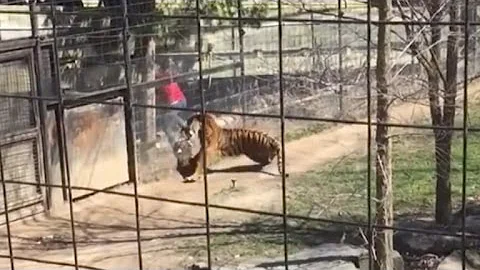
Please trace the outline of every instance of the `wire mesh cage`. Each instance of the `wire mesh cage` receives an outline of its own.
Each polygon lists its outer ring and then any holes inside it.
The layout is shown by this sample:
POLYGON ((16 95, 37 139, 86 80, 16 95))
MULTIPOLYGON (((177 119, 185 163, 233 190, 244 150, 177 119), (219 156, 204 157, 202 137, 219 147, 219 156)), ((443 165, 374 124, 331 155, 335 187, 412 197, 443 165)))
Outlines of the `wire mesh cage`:
POLYGON ((0 268, 22 269, 57 268, 94 269, 358 269, 475 269, 474 258, 480 256, 478 165, 479 123, 478 75, 477 2, 467 0, 429 1, 394 0, 362 1, 303 1, 112 0, 0 1, 0 158, 2 242, 0 256, 0 268))

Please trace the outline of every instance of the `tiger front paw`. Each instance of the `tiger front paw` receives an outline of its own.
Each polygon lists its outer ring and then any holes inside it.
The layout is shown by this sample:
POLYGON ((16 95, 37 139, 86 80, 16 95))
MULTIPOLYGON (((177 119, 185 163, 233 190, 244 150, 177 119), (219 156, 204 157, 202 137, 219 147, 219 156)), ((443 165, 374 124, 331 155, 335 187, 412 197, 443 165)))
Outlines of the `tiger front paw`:
POLYGON ((185 179, 184 177, 183 183, 191 183, 196 182, 196 181, 194 177, 186 177, 185 179))

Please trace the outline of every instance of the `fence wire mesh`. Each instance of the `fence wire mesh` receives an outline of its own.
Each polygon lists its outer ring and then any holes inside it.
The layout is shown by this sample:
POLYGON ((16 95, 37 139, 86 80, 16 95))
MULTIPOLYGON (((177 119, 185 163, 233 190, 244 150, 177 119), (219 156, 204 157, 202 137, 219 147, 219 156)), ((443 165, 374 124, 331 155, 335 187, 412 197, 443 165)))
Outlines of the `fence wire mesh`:
MULTIPOLYGON (((151 269, 235 269, 239 267, 261 269, 344 269, 349 266, 364 269, 469 269, 475 266, 471 258, 480 256, 480 195, 478 189, 480 132, 479 69, 477 4, 468 0, 429 1, 383 0, 362 2, 344 1, 180 1, 130 0, 0 1, 0 163, 2 228, 0 268, 151 269), (197 164, 202 167, 200 181, 183 183, 173 146, 186 119, 195 114, 213 114, 219 127, 261 131, 279 141, 279 171, 239 156, 216 159, 209 151, 198 152, 206 162, 197 164)), ((245 141, 232 142, 223 136, 218 143, 231 143, 222 155, 236 147, 250 158, 262 145, 248 146, 245 141)), ((207 147, 208 138, 199 137, 195 150, 207 147)))

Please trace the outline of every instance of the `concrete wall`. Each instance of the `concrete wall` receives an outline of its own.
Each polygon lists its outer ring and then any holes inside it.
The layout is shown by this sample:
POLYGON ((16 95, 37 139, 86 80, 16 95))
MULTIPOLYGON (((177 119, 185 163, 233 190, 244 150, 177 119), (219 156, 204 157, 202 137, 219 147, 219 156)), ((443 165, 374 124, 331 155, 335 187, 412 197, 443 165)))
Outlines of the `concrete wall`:
MULTIPOLYGON (((94 104, 67 110, 65 114, 66 141, 68 149, 71 182, 73 186, 101 189, 124 182, 128 180, 124 114, 121 106, 114 106, 94 104)), ((62 185, 61 172, 59 160, 58 136, 56 128, 54 112, 50 110, 47 117, 47 137, 51 171, 51 183, 58 185, 62 185)), ((61 189, 52 189, 52 201, 54 207, 64 204, 61 189)), ((74 198, 91 192, 87 191, 73 190, 74 198)))
MULTIPOLYGON (((128 180, 126 143, 123 107, 120 106, 92 104, 67 110, 65 115, 68 151, 72 185, 93 188, 102 189, 117 184, 122 183, 128 180)), ((90 192, 78 190, 74 192, 74 197, 90 192)))

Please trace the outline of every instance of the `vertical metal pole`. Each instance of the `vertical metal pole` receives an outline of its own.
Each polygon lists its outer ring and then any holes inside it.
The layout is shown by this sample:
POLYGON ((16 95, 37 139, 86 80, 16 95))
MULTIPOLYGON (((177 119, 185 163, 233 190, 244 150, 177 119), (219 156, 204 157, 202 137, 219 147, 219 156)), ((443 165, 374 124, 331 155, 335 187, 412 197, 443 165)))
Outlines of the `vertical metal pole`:
MULTIPOLYGON (((471 50, 471 54, 473 55, 474 59, 477 57, 477 46, 478 38, 475 33, 478 27, 477 25, 470 25, 469 28, 469 33, 473 33, 470 36, 471 44, 469 49, 471 50)), ((475 1, 472 8, 470 9, 469 24, 472 22, 477 24, 477 7, 478 5, 475 1)), ((475 60, 473 63, 469 63, 473 66, 473 74, 476 74, 477 65, 475 60)), ((469 69, 472 70, 472 68, 469 69)))
MULTIPOLYGON (((203 86, 203 79, 202 56, 202 46, 203 44, 201 36, 202 36, 201 23, 201 15, 200 0, 196 0, 196 11, 197 41, 199 45, 197 49, 198 55, 199 89, 201 97, 201 112, 203 116, 205 115, 205 96, 203 86)), ((208 269, 211 269, 212 265, 211 260, 211 249, 210 244, 211 242, 210 227, 209 197, 208 192, 207 163, 207 158, 206 151, 203 151, 203 167, 204 189, 205 210, 206 228, 207 254, 207 261, 208 269)), ((202 148, 205 149, 205 136, 202 136, 201 145, 202 148)), ((202 118, 202 126, 205 127, 205 117, 202 118)))
POLYGON ((371 30, 372 26, 371 17, 371 1, 367 1, 367 68, 366 72, 367 86, 367 149, 367 205, 368 227, 368 239, 369 245, 368 249, 369 263, 369 269, 373 269, 373 253, 373 235, 374 231, 372 223, 372 217, 371 194, 371 186, 372 156, 371 142, 372 140, 372 121, 371 112, 372 114, 371 106, 372 108, 371 99, 371 80, 370 76, 371 62, 371 30))
MULTIPOLYGON (((312 49, 311 51, 313 55, 312 60, 312 69, 314 68, 316 61, 316 47, 315 30, 315 26, 313 21, 314 19, 314 13, 312 12, 310 12, 310 21, 311 39, 311 43, 312 49)), ((310 7, 310 9, 313 10, 313 7, 311 2, 310 7)))
POLYGON ((56 21, 56 15, 55 10, 54 1, 51 1, 50 4, 52 23, 53 45, 52 55, 53 59, 51 59, 53 66, 54 85, 58 100, 57 99, 58 104, 54 110, 55 112, 55 121, 57 134, 57 138, 59 161, 61 176, 62 192, 63 200, 66 201, 68 200, 67 188, 67 174, 70 174, 67 171, 65 158, 66 145, 64 141, 63 130, 62 126, 63 120, 63 106, 59 105, 61 100, 63 103, 63 94, 60 88, 60 80, 59 67, 57 38, 56 21))
POLYGON ((469 34, 469 0, 465 0, 464 13, 464 42, 465 46, 464 51, 464 76, 463 93, 464 97, 463 104, 463 133, 462 131, 463 139, 462 176, 462 238, 461 240, 462 246, 461 250, 462 254, 462 270, 466 270, 466 236, 465 232, 466 228, 466 196, 467 174, 467 161, 468 139, 468 72, 468 64, 469 46, 470 42, 468 42, 469 34))
MULTIPOLYGON (((243 113, 247 112, 247 105, 246 107, 247 98, 244 94, 245 89, 245 69, 244 46, 244 39, 243 41, 244 34, 242 16, 242 5, 241 0, 237 0, 238 24, 239 47, 240 59, 240 74, 241 78, 240 85, 241 98, 242 106, 242 111, 243 113)), ((243 126, 245 125, 245 121, 246 121, 245 117, 242 117, 243 126)))
MULTIPOLYGON (((58 152, 60 165, 61 178, 62 190, 62 196, 64 201, 68 201, 66 174, 67 176, 65 164, 64 148, 65 148, 60 135, 62 129, 61 126, 61 117, 62 117, 59 111, 58 105, 55 109, 55 119, 57 135, 58 152)), ((61 90, 57 88, 59 92, 61 90)))
MULTIPOLYGON (((41 139, 40 141, 42 149, 42 157, 45 182, 46 185, 44 189, 45 193, 45 206, 48 210, 51 206, 51 191, 48 185, 51 183, 50 178, 50 171, 47 140, 46 123, 47 112, 46 107, 46 101, 41 99, 38 100, 39 122, 39 126, 41 139)), ((33 0, 29 0, 29 4, 30 18, 32 33, 32 37, 35 41, 35 47, 33 52, 34 60, 34 67, 36 87, 36 94, 42 96, 44 95, 45 89, 42 88, 42 79, 40 69, 45 67, 41 55, 42 55, 38 33, 38 28, 37 17, 35 13, 36 9, 36 2, 33 0)))
POLYGON ((280 119, 281 141, 281 153, 283 162, 282 163, 282 204, 283 226, 284 255, 285 263, 285 269, 288 270, 288 246, 287 207, 286 192, 285 163, 285 126, 284 103, 284 96, 283 73, 283 38, 282 5, 282 0, 277 0, 278 16, 278 39, 279 75, 279 87, 280 119))
POLYGON ((127 149, 128 169, 129 181, 132 182, 134 191, 135 216, 136 226, 137 247, 139 270, 143 269, 142 251, 141 244, 141 233, 139 209, 138 189, 137 174, 136 153, 135 136, 134 113, 132 105, 133 97, 133 90, 131 86, 131 61, 129 53, 127 36, 129 28, 128 13, 128 5, 127 0, 122 0, 122 16, 123 20, 122 35, 122 40, 124 64, 125 80, 127 90, 124 94, 124 105, 125 125, 127 149))
POLYGON ((11 233, 9 220, 8 205, 7 196, 6 185, 4 175, 3 158, 1 148, 0 149, 0 175, 2 186, 5 216, 5 218, 7 233, 8 244, 10 263, 10 269, 13 270, 15 269, 14 265, 13 250, 11 238, 11 233))
MULTIPOLYGON (((66 201, 68 200, 67 187, 67 176, 65 163, 64 148, 65 148, 60 135, 62 129, 61 126, 61 119, 62 117, 59 111, 58 105, 55 109, 55 117, 57 136, 58 151, 59 157, 61 175, 62 193, 63 200, 66 201)), ((58 91, 60 91, 61 90, 57 87, 58 91)))
POLYGON ((343 86, 343 52, 342 31, 342 21, 343 13, 341 3, 342 5, 341 0, 338 0, 338 24, 337 28, 338 32, 338 61, 339 65, 338 69, 339 79, 338 85, 339 89, 338 88, 339 98, 339 108, 340 114, 343 118, 344 109, 344 105, 343 103, 344 99, 343 86))
MULTIPOLYGON (((231 50, 234 51, 235 51, 236 46, 235 45, 235 27, 232 21, 231 34, 231 50)), ((237 67, 233 67, 233 76, 235 79, 237 75, 236 68, 237 67)), ((236 58, 233 56, 231 56, 230 59, 231 60, 235 62, 236 58)))
POLYGON ((56 8, 53 0, 50 3, 52 22, 53 45, 54 49, 53 50, 55 74, 55 84, 58 96, 57 117, 57 123, 59 143, 60 155, 60 161, 64 168, 66 175, 65 175, 67 184, 69 209, 70 215, 70 221, 72 237, 72 241, 75 269, 79 270, 78 261, 77 245, 76 243, 75 228, 73 206, 73 199, 69 166, 68 149, 66 145, 66 136, 64 118, 64 98, 63 93, 60 88, 60 76, 58 51, 57 22, 56 8))

